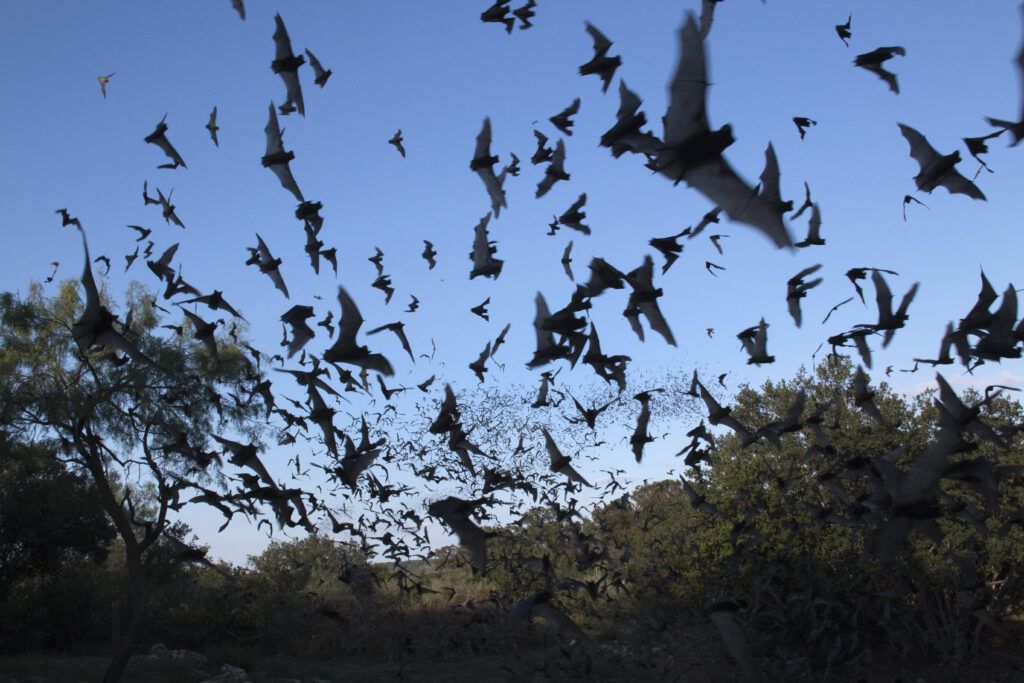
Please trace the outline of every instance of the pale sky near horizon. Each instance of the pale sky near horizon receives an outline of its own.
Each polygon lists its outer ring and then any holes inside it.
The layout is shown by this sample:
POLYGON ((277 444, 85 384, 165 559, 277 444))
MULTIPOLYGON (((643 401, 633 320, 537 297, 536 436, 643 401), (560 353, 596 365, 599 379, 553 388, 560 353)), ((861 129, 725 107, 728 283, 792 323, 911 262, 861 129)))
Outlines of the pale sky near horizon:
MULTIPOLYGON (((644 2, 538 0, 532 29, 506 34, 500 25, 480 22, 484 2, 246 2, 247 20, 241 21, 228 0, 84 3, 13 0, 0 7, 7 38, 0 47, 7 69, 0 78, 11 97, 0 132, 4 152, 1 290, 24 291, 59 264, 57 281, 81 276, 81 241, 52 212, 66 206, 86 227, 93 255, 108 254, 113 264, 107 286, 119 295, 131 279, 158 286, 141 257, 127 274, 123 257, 136 247, 127 223, 152 227, 157 253, 176 241, 182 276, 205 292, 216 288, 250 320, 249 336, 270 355, 279 351, 280 315, 294 304, 314 304, 318 319, 337 309, 336 286, 343 283, 362 310, 367 327, 404 319, 416 355, 436 347, 440 365, 411 364, 389 334, 361 339, 396 363, 394 383, 411 386, 436 372, 435 395, 447 381, 472 387, 476 380, 466 367, 507 322, 513 327, 487 382, 534 383, 538 372, 523 368, 533 351, 534 295, 542 290, 553 311, 566 303, 573 289, 558 260, 572 239, 576 281, 587 281, 589 258, 600 255, 625 272, 654 255, 661 306, 680 345, 672 349, 654 332, 641 344, 621 315, 627 293, 611 291, 593 301, 604 352, 629 354, 637 370, 706 368, 710 377, 729 371, 728 387, 791 376, 829 335, 876 320, 871 282, 865 284, 867 307, 853 301, 819 324, 830 307, 854 293, 843 273, 853 266, 878 266, 899 272, 887 278, 896 298, 920 281, 908 324, 886 350, 875 348, 873 381, 883 381, 885 367, 910 368, 912 357, 935 357, 946 322, 962 317, 975 302, 982 267, 998 292, 1024 282, 1020 269, 1024 147, 1008 148, 1008 134, 990 141, 989 166, 976 179, 988 202, 946 192, 914 193, 915 164, 896 122, 914 126, 942 153, 961 150, 960 171, 971 178, 978 168, 960 139, 992 132, 984 117, 1020 118, 1023 80, 1014 62, 1023 40, 1017 1, 904 3, 727 0, 719 4, 706 48, 709 68, 708 116, 713 129, 730 122, 737 141, 724 153, 743 178, 756 183, 769 140, 780 158, 783 197, 801 204, 805 180, 821 208, 825 245, 787 254, 744 225, 724 220, 691 242, 667 275, 660 275, 661 256, 646 243, 694 224, 713 206, 700 193, 651 174, 636 155, 615 159, 596 142, 615 120, 619 77, 643 99, 650 130, 659 135, 686 9, 700 10, 698 0, 644 2), (308 47, 334 75, 321 90, 306 65, 300 71, 307 114, 279 117, 294 174, 306 197, 324 203, 322 240, 339 250, 339 277, 324 263, 317 277, 309 267, 293 198, 261 164, 268 102, 282 103, 285 85, 271 69, 275 12, 282 13, 296 55, 308 47), (504 165, 515 151, 523 173, 506 181, 508 207, 489 225, 505 267, 499 279, 468 279, 473 227, 490 208, 484 186, 468 166, 483 117, 493 121, 493 151, 504 165), (570 179, 534 200, 543 167, 530 165, 536 128, 556 142, 560 135, 547 120, 577 97, 582 100, 573 135, 565 138, 570 179), (593 53, 585 20, 605 32, 623 63, 606 95, 597 77, 576 74, 593 53), (798 331, 786 311, 786 279, 817 262, 826 281, 804 299, 804 326, 798 331), (282 263, 290 301, 244 261, 258 231, 282 263), (899 78, 900 95, 851 61, 857 54, 896 44, 907 50, 886 64, 899 78), (734 335, 766 318, 771 365, 750 366, 734 335), (589 237, 565 228, 549 238, 546 224, 586 191, 589 237), (166 113, 169 136, 189 167, 157 170, 167 158, 143 139, 166 113), (142 205, 142 181, 172 195, 186 230, 165 224, 157 207, 142 205), (374 288, 373 247, 380 247, 397 292, 388 306, 374 288), (204 127, 212 107, 218 107, 220 147, 214 147, 204 127), (425 238, 436 244, 439 266, 430 272, 420 255, 425 238), (852 13, 853 38, 846 48, 832 28, 852 13), (404 160, 386 140, 401 127, 408 155, 404 160), (800 141, 792 116, 817 120, 800 141), (489 323, 468 311, 490 296, 489 323), (900 203, 910 193, 928 206, 910 205, 904 223, 900 203), (725 233, 720 256, 705 235, 725 233), (703 268, 707 259, 727 268, 714 277, 703 268), (413 293, 422 303, 415 315, 404 312, 413 293), (96 77, 113 72, 103 99, 96 77)), ((237 562, 261 548, 266 538, 238 522, 218 537, 219 517, 205 512, 187 519, 216 555, 237 562)), ((678 436, 652 448, 643 466, 635 466, 626 444, 602 457, 637 480, 677 467, 678 436)), ((982 366, 968 379, 959 365, 942 369, 953 382, 1024 384, 1024 365, 1014 361, 982 366)), ((908 394, 928 387, 935 375, 926 367, 916 374, 893 373, 887 382, 908 394)), ((264 459, 282 474, 292 451, 271 447, 264 459)), ((560 377, 562 383, 590 382, 594 372, 582 365, 560 377)), ((806 214, 789 226, 796 240, 806 233, 806 214)), ((307 348, 320 353, 329 343, 319 335, 307 348)), ((278 375, 274 387, 299 398, 278 375)))

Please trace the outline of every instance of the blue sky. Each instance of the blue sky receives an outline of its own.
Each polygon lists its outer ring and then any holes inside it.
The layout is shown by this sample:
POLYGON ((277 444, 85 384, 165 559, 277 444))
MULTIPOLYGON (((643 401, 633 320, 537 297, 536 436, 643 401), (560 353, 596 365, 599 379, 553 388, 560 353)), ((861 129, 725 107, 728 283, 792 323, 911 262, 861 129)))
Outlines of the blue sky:
MULTIPOLYGON (((539 0, 533 29, 506 35, 501 26, 478 21, 488 2, 247 2, 248 21, 240 21, 228 0, 84 3, 15 1, 0 9, 7 36, 0 51, 9 68, 0 78, 10 98, 0 136, 5 155, 0 288, 23 291, 60 261, 58 280, 81 275, 80 242, 52 212, 66 206, 86 226, 93 254, 108 254, 114 264, 107 286, 120 293, 131 278, 156 286, 141 258, 126 275, 122 256, 135 248, 129 222, 153 228, 158 250, 178 241, 183 276, 205 292, 216 288, 251 321, 251 337, 269 353, 277 352, 281 314, 296 302, 314 304, 319 318, 336 308, 336 285, 346 285, 370 326, 403 319, 417 355, 435 342, 444 368, 410 367, 389 335, 370 339, 398 365, 395 382, 411 385, 436 372, 453 383, 476 383, 466 366, 508 321, 513 327, 491 382, 534 382, 523 366, 533 352, 533 295, 542 290, 553 310, 565 303, 573 289, 558 260, 571 238, 577 279, 586 280, 588 259, 601 255, 625 272, 641 264, 650 240, 695 224, 712 206, 701 194, 650 174, 637 157, 614 159, 596 140, 615 120, 619 76, 642 98, 649 121, 660 123, 678 53, 677 29, 696 2, 648 0, 642 4, 605 1, 539 0), (281 117, 286 149, 294 150, 293 172, 306 197, 324 202, 322 238, 341 255, 337 280, 328 266, 314 277, 303 252, 304 239, 291 196, 261 164, 268 102, 284 100, 284 84, 272 71, 274 13, 281 12, 296 54, 309 47, 334 74, 322 91, 301 68, 307 115, 281 117), (490 208, 484 187, 468 166, 483 117, 493 121, 492 151, 505 163, 514 151, 522 161, 522 174, 506 182, 508 207, 490 226, 505 268, 498 280, 468 279, 473 227, 490 208), (578 97, 583 101, 564 165, 573 176, 537 201, 533 196, 544 167, 530 165, 535 128, 558 140, 548 119, 578 97), (593 53, 584 20, 603 30, 624 62, 606 96, 598 78, 576 74, 593 53), (292 300, 285 300, 265 277, 243 263, 258 231, 279 258, 292 300), (546 225, 582 192, 586 192, 590 237, 565 229, 548 238, 546 225), (166 158, 143 139, 166 113, 169 137, 189 165, 187 169, 156 169, 166 158), (157 208, 141 204, 142 181, 173 195, 186 231, 164 223, 157 208), (389 307, 371 284, 373 247, 380 246, 397 292, 389 307), (204 127, 213 105, 219 108, 220 147, 215 149, 204 127), (420 255, 423 238, 436 244, 439 266, 430 272, 420 255), (405 135, 405 160, 386 141, 400 127, 405 135), (490 323, 467 312, 490 295, 490 323), (404 314, 411 293, 422 301, 417 314, 404 314), (106 100, 95 77, 112 72, 106 100)), ((605 352, 629 354, 637 368, 729 371, 730 385, 792 375, 827 336, 876 319, 867 285, 868 308, 853 301, 819 326, 828 308, 854 293, 842 273, 854 266, 881 266, 901 273, 888 279, 897 297, 920 280, 909 323, 875 359, 875 380, 886 366, 909 367, 912 356, 933 356, 946 323, 962 316, 975 301, 982 266, 998 291, 1020 278, 1022 151, 997 138, 978 182, 990 201, 979 202, 938 189, 901 219, 901 201, 918 171, 896 122, 915 126, 942 154, 963 148, 961 138, 990 132, 984 116, 1015 119, 1021 111, 1021 79, 1013 63, 1021 42, 1021 19, 1015 2, 856 3, 730 0, 719 5, 707 48, 709 71, 708 115, 713 128, 731 122, 737 141, 725 154, 742 176, 755 183, 770 140, 780 158, 783 196, 801 203, 805 179, 821 208, 826 246, 787 254, 744 225, 723 223, 706 232, 728 234, 721 256, 703 236, 690 242, 670 272, 654 281, 666 292, 660 303, 680 345, 676 350, 655 334, 639 344, 622 315, 626 294, 611 292, 593 302, 605 352), (786 312, 785 281, 800 269, 821 262, 825 282, 804 299, 805 327, 797 331, 786 312), (908 53, 889 62, 902 87, 896 96, 875 76, 851 65, 855 55, 886 45, 903 45, 908 53), (734 334, 766 318, 773 365, 749 367, 734 334), (845 48, 832 28, 854 10, 852 45, 845 48), (791 120, 795 115, 819 121, 802 142, 791 120), (705 259, 727 267, 716 279, 704 270, 705 259)), ((215 517, 189 518, 218 555, 239 561, 262 541, 241 527, 214 538, 215 517)), ((629 471, 637 480, 673 466, 674 442, 629 471)), ((981 367, 978 377, 1021 384, 1021 364, 981 367)), ((931 379, 925 371, 890 378, 895 387, 913 391, 931 379)), ((617 465, 633 462, 624 446, 606 457, 617 465)), ((591 369, 580 366, 568 381, 590 382, 591 369)), ((283 471, 289 452, 266 456, 283 471)), ((798 240, 806 229, 805 216, 790 226, 798 240)), ((970 178, 978 166, 968 158, 959 169, 970 178)))

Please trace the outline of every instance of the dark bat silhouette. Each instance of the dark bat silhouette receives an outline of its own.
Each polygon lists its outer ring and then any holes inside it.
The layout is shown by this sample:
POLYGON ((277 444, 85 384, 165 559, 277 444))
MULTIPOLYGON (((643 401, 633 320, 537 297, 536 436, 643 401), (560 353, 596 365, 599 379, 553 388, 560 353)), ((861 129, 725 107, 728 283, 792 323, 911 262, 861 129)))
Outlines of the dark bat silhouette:
POLYGON ((621 65, 622 61, 620 56, 609 57, 607 54, 613 43, 600 31, 587 21, 584 27, 593 40, 594 55, 592 59, 579 67, 579 75, 596 75, 600 77, 603 83, 602 92, 606 92, 617 68, 621 65))
POLYGON ((909 144, 911 157, 920 165, 920 173, 914 178, 918 189, 930 193, 938 186, 942 186, 950 192, 964 194, 976 200, 986 200, 985 196, 975 184, 956 171, 955 166, 961 159, 958 149, 948 155, 941 155, 931 146, 923 135, 916 130, 901 123, 899 129, 909 144))
POLYGON ((716 207, 705 214, 697 225, 688 233, 688 239, 692 239, 704 231, 709 224, 718 224, 722 221, 719 217, 722 210, 721 207, 716 207))
POLYGON ((717 131, 710 131, 705 106, 707 78, 704 48, 693 13, 688 11, 686 22, 680 30, 681 55, 676 73, 670 86, 670 103, 664 119, 664 144, 649 166, 677 183, 684 180, 715 203, 733 219, 759 229, 779 247, 792 247, 792 242, 782 218, 773 206, 756 195, 753 188, 740 178, 722 156, 722 152, 734 142, 731 126, 726 125, 717 131))
POLYGON ((411 313, 415 312, 419 306, 419 302, 418 298, 411 294, 411 300, 405 312, 411 313))
MULTIPOLYGON (((1011 146, 1016 146, 1024 137, 1024 41, 1016 57, 1015 63, 1020 81, 1021 93, 1022 98, 1021 117, 1019 121, 1015 122, 988 117, 986 119, 990 125, 1009 131, 1013 139, 1011 146)), ((1023 19, 1024 17, 1024 5, 1020 7, 1023 19)))
POLYGON ((292 357, 306 345, 315 336, 315 332, 307 325, 306 320, 315 315, 312 305, 295 305, 279 318, 291 328, 292 338, 288 345, 288 358, 292 357))
POLYGON ((338 266, 337 261, 337 251, 336 247, 332 247, 332 248, 320 251, 320 256, 326 259, 332 266, 335 275, 337 275, 338 266))
POLYGON ((774 356, 768 355, 766 348, 767 342, 767 331, 768 325, 762 317, 758 325, 748 328, 737 335, 749 357, 747 363, 750 364, 762 364, 771 363, 775 360, 774 356))
POLYGON ((474 229, 473 249, 468 256, 474 265, 468 278, 472 279, 478 276, 490 277, 495 279, 500 275, 504 260, 493 258, 497 250, 494 242, 489 240, 487 228, 491 214, 486 214, 474 229))
POLYGON ((199 296, 191 299, 179 302, 180 304, 201 303, 205 305, 212 310, 225 310, 235 317, 245 320, 243 316, 223 298, 223 293, 219 290, 214 290, 211 294, 199 296))
POLYGON ((390 376, 394 374, 391 364, 384 356, 378 353, 370 353, 366 346, 359 346, 356 341, 357 334, 364 321, 356 305, 344 288, 339 286, 338 298, 341 306, 341 316, 338 324, 339 330, 337 339, 333 346, 323 353, 323 360, 332 363, 345 363, 369 370, 375 371, 386 376, 390 376))
POLYGON ((216 340, 214 335, 217 327, 222 321, 208 322, 197 315, 183 308, 182 311, 192 324, 193 328, 193 338, 203 343, 212 358, 217 365, 221 364, 216 340))
POLYGON ((649 240, 649 244, 659 251, 666 260, 662 267, 662 274, 667 273, 667 270, 672 266, 684 249, 683 245, 678 243, 679 238, 689 234, 691 229, 687 228, 673 236, 658 238, 653 238, 649 240))
POLYGON ((205 127, 208 131, 212 140, 215 144, 215 146, 219 147, 218 134, 219 127, 217 124, 217 108, 215 105, 209 116, 208 122, 205 127))
POLYGON ((587 194, 582 192, 575 202, 564 212, 558 217, 557 222, 560 224, 578 231, 586 235, 591 234, 591 228, 582 222, 586 217, 586 213, 581 210, 585 205, 587 200, 587 194))
POLYGON ((644 391, 633 397, 641 403, 641 411, 638 417, 636 426, 634 431, 630 438, 631 449, 638 464, 642 461, 643 451, 646 444, 652 442, 654 439, 648 432, 649 423, 651 415, 650 408, 650 401, 652 394, 650 391, 644 391))
POLYGON ((847 299, 832 307, 822 321, 822 324, 825 324, 833 312, 835 312, 840 307, 853 300, 853 296, 847 299))
POLYGON ((844 24, 839 24, 835 25, 835 30, 838 36, 845 46, 849 47, 849 40, 852 36, 851 26, 852 22, 852 13, 849 13, 847 22, 844 24))
POLYGON ((552 149, 546 146, 549 138, 537 130, 532 130, 537 142, 537 148, 530 160, 532 164, 537 165, 551 159, 554 153, 552 149))
POLYGON ((279 14, 275 14, 275 31, 273 35, 275 46, 275 57, 271 64, 273 72, 280 75, 286 87, 286 101, 280 107, 281 114, 286 115, 297 109, 300 115, 304 116, 304 105, 300 82, 298 76, 298 70, 305 62, 305 58, 301 55, 297 56, 293 53, 288 33, 282 18, 279 14))
POLYGON ((570 240, 564 249, 562 257, 560 261, 566 274, 570 281, 575 281, 571 267, 572 260, 571 253, 573 246, 573 241, 570 240))
POLYGON ((891 341, 896 329, 902 328, 909 317, 907 313, 910 304, 916 295, 920 283, 914 283, 905 295, 895 313, 892 310, 893 296, 889 287, 879 270, 873 270, 871 278, 876 290, 876 302, 879 318, 877 324, 865 326, 876 331, 885 331, 882 347, 886 348, 891 341))
POLYGON ((858 283, 859 280, 863 279, 867 276, 867 272, 879 271, 884 273, 899 276, 897 272, 889 270, 866 267, 860 267, 856 268, 852 268, 846 272, 846 276, 854 286, 857 293, 863 303, 865 302, 862 288, 858 283))
POLYGON ((566 476, 570 481, 590 487, 590 483, 572 467, 570 458, 562 454, 546 427, 540 428, 545 438, 545 445, 550 461, 550 468, 551 472, 566 476))
POLYGON ((480 304, 470 309, 470 312, 484 319, 485 320, 489 320, 489 316, 487 311, 487 307, 490 303, 490 296, 480 304))
POLYGON ((794 220, 799 217, 808 209, 812 207, 814 203, 811 198, 811 193, 808 182, 804 181, 805 193, 805 198, 799 209, 790 216, 790 220, 794 220))
POLYGON ((494 4, 481 13, 480 17, 482 22, 487 23, 501 23, 505 25, 506 33, 511 34, 515 24, 515 18, 507 16, 510 11, 508 7, 510 0, 496 0, 494 4))
POLYGON ((907 206, 912 202, 923 206, 927 209, 929 208, 926 204, 915 198, 910 195, 905 195, 903 199, 902 206, 903 219, 906 223, 906 210, 907 206))
POLYGON ((507 206, 503 185, 505 176, 504 172, 500 176, 495 176, 492 166, 498 162, 498 156, 490 154, 491 136, 491 126, 489 117, 485 117, 481 130, 477 137, 473 158, 470 163, 470 169, 477 173, 487 190, 491 203, 491 209, 497 219, 501 209, 507 206))
POLYGON ((485 364, 491 353, 491 344, 489 340, 485 347, 476 360, 468 365, 469 369, 471 369, 481 383, 485 380, 484 376, 487 371, 487 368, 485 364))
POLYGON ((896 74, 885 69, 882 65, 895 55, 906 56, 906 51, 902 46, 879 47, 871 52, 858 55, 854 61, 854 65, 876 74, 879 78, 887 83, 891 91, 897 94, 900 92, 896 74))
POLYGON ((291 172, 289 164, 295 157, 294 151, 284 151, 283 136, 278 121, 273 102, 269 106, 269 115, 268 122, 265 128, 266 140, 266 150, 261 162, 263 166, 272 170, 283 187, 294 195, 298 202, 305 202, 304 198, 291 172))
POLYGON ((815 202, 812 206, 812 211, 808 225, 808 233, 804 240, 794 244, 798 248, 804 248, 810 246, 822 246, 827 242, 820 237, 821 217, 819 205, 815 202))
POLYGON ((158 197, 157 202, 161 207, 162 215, 165 219, 165 223, 173 223, 184 229, 185 227, 183 223, 175 212, 176 206, 170 203, 170 198, 173 194, 173 188, 169 195, 165 197, 158 187, 158 197))
POLYGON ((801 141, 805 138, 807 128, 817 125, 817 121, 806 117, 793 117, 793 121, 798 130, 801 141))
POLYGON ((245 21, 246 16, 246 12, 243 0, 231 0, 232 6, 239 15, 241 20, 245 21))
POLYGON ((787 293, 786 297, 789 312, 797 327, 801 327, 802 321, 802 313, 800 305, 800 299, 806 297, 806 293, 811 289, 819 285, 824 279, 819 277, 804 283, 804 278, 816 272, 822 267, 821 264, 816 264, 802 270, 787 281, 787 293))
POLYGON ((992 170, 980 156, 989 152, 987 141, 996 138, 1002 134, 1005 130, 999 130, 984 136, 972 137, 966 137, 962 139, 969 152, 975 160, 979 162, 980 166, 974 177, 975 179, 982 169, 986 170, 992 173, 992 170))
POLYGON ((164 168, 173 169, 180 166, 187 168, 186 164, 181 156, 167 138, 165 134, 168 129, 165 115, 162 120, 158 123, 154 131, 143 139, 147 143, 154 144, 158 146, 173 163, 160 165, 157 168, 164 168))
POLYGON ((720 234, 713 234, 709 235, 709 239, 717 251, 720 255, 724 255, 724 252, 719 241, 723 238, 730 237, 730 235, 720 234))
POLYGON ((97 79, 101 89, 101 93, 104 99, 106 98, 107 92, 106 88, 109 81, 115 74, 113 71, 112 73, 105 75, 98 76, 97 79))
POLYGON ((423 240, 425 246, 421 256, 428 262, 428 269, 432 270, 436 265, 436 259, 437 253, 434 249, 433 243, 427 240, 423 240))
POLYGON ((603 258, 595 257, 588 266, 591 272, 591 277, 586 286, 588 296, 597 297, 607 289, 623 289, 625 285, 625 274, 612 266, 603 258))
POLYGON ((144 201, 144 205, 156 205, 160 204, 159 200, 151 197, 148 193, 148 181, 144 181, 143 196, 144 201))
POLYGON ((503 168, 502 175, 509 175, 517 178, 521 171, 520 160, 514 152, 510 154, 511 159, 510 163, 503 168))
POLYGON ((619 89, 620 103, 616 116, 616 123, 600 137, 600 145, 611 149, 612 154, 616 159, 626 152, 639 153, 646 155, 654 155, 662 144, 652 133, 640 131, 647 122, 646 115, 638 110, 643 102, 633 91, 629 90, 624 81, 620 79, 619 89))
POLYGON ((564 141, 560 139, 557 143, 549 164, 545 171, 545 176, 538 184, 536 191, 535 197, 539 198, 545 195, 558 180, 569 180, 571 176, 564 170, 565 152, 564 141))
POLYGON ((325 70, 320 62, 309 49, 305 49, 305 55, 309 58, 309 62, 314 71, 315 78, 313 82, 321 88, 323 88, 333 72, 332 70, 328 69, 325 70))
POLYGON ((566 135, 571 136, 574 123, 571 119, 579 110, 580 106, 580 98, 576 97, 570 105, 556 115, 549 118, 549 120, 555 127, 566 135))
POLYGON ((145 239, 151 234, 152 230, 136 225, 127 225, 127 227, 136 231, 139 235, 135 241, 140 242, 145 239))
POLYGON ((404 322, 398 321, 392 323, 386 324, 368 331, 366 335, 373 335, 386 330, 392 332, 399 340, 403 348, 408 354, 415 364, 415 358, 408 339, 404 330, 404 322))
POLYGON ((78 228, 82 236, 83 246, 85 256, 83 273, 81 280, 85 295, 85 306, 81 316, 72 326, 72 334, 79 347, 83 352, 97 346, 104 346, 124 354, 133 361, 161 371, 161 367, 141 352, 136 346, 114 329, 113 324, 117 319, 106 307, 102 305, 91 267, 91 260, 84 229, 78 224, 78 228))
POLYGON ((279 267, 283 260, 279 258, 275 259, 267 246, 257 232, 258 244, 257 249, 249 248, 251 256, 247 263, 248 264, 258 265, 261 272, 269 276, 274 284, 274 286, 284 294, 286 298, 290 298, 287 287, 280 272, 279 267))
POLYGON ((653 260, 649 255, 645 255, 643 264, 639 267, 625 275, 625 280, 632 288, 625 314, 640 339, 644 340, 643 330, 639 323, 639 315, 643 314, 652 330, 658 332, 671 346, 676 346, 676 342, 669 326, 658 306, 657 299, 663 295, 660 288, 656 289, 653 284, 653 260))
POLYGON ((523 6, 513 11, 512 14, 521 21, 520 30, 525 30, 531 28, 533 25, 530 19, 536 15, 533 9, 536 5, 535 0, 527 0, 527 3, 523 6))
POLYGON ((727 269, 724 267, 709 261, 705 261, 705 267, 707 271, 714 276, 718 277, 712 269, 725 270, 727 269))
POLYGON ((510 329, 510 322, 503 327, 503 328, 493 343, 491 349, 491 357, 493 357, 497 352, 499 348, 505 341, 505 339, 510 329))
POLYGON ((398 129, 397 131, 387 142, 395 147, 404 159, 406 156, 406 151, 403 144, 403 138, 401 129, 398 129))
MULTIPOLYGON (((466 500, 450 496, 428 505, 428 510, 431 515, 443 521, 458 537, 460 545, 466 549, 470 554, 473 571, 482 574, 486 572, 487 559, 486 546, 486 540, 495 534, 491 532, 486 532, 471 520, 471 516, 479 505, 488 501, 484 499, 466 500)), ((506 2, 509 0, 499 0, 499 2, 506 2)))

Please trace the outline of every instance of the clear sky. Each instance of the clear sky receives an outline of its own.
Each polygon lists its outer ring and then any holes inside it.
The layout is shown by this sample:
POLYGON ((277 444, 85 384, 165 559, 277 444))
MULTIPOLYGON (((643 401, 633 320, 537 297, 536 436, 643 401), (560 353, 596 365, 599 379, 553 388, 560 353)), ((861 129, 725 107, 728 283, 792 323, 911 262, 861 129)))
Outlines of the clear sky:
MULTIPOLYGON (((57 280, 80 276, 82 259, 78 235, 62 229, 54 210, 66 206, 86 227, 92 251, 112 258, 108 287, 120 294, 131 279, 157 286, 141 257, 126 275, 122 256, 136 247, 128 223, 152 228, 158 251, 180 241, 176 262, 185 278, 205 292, 216 288, 251 321, 250 336, 268 353, 278 352, 281 313, 297 302, 337 314, 336 285, 346 285, 370 326, 405 319, 414 352, 429 352, 433 339, 444 367, 411 366, 391 336, 369 338, 396 363, 396 382, 410 385, 434 373, 452 383, 476 383, 466 366, 508 321, 513 328, 489 382, 534 382, 524 365, 533 352, 534 295, 542 290, 553 310, 565 304, 573 288, 559 263, 564 245, 573 239, 574 272, 585 282, 589 258, 601 255, 625 272, 655 252, 646 242, 693 225, 713 206, 697 192, 649 173, 636 155, 615 159, 596 142, 615 119, 619 77, 637 93, 657 135, 678 55, 678 28, 697 1, 538 0, 533 29, 506 34, 501 26, 479 21, 487 2, 247 2, 247 21, 241 21, 227 0, 92 3, 13 0, 2 4, 5 109, 0 140, 7 162, 3 169, 0 289, 24 291, 60 261, 57 280), (284 101, 285 86, 271 68, 275 11, 283 14, 296 54, 308 47, 334 75, 321 90, 306 65, 300 71, 307 115, 281 117, 286 149, 295 151, 292 171, 307 198, 324 202, 322 240, 339 249, 339 277, 326 264, 317 278, 308 265, 293 198, 261 164, 268 103, 284 101), (483 117, 492 120, 493 150, 505 164, 514 151, 523 171, 506 182, 508 208, 490 226, 505 268, 498 280, 468 279, 473 227, 490 208, 484 186, 468 166, 483 117), (533 199, 544 166, 531 166, 535 127, 555 141, 561 136, 546 120, 577 97, 583 100, 572 136, 565 139, 570 180, 533 199), (624 62, 604 96, 599 78, 576 73, 593 54, 585 20, 603 30, 624 62), (244 261, 258 231, 280 258, 291 301, 244 261), (585 191, 590 237, 565 229, 549 238, 546 225, 585 191), (170 138, 189 168, 157 169, 167 158, 142 140, 165 114, 170 138), (141 190, 171 192, 186 230, 164 223, 157 207, 142 205, 141 190), (373 247, 379 246, 397 292, 388 307, 373 282, 373 247), (215 148, 204 127, 212 107, 219 108, 220 146, 215 148), (432 240, 440 256, 433 272, 420 257, 423 239, 432 240), (408 155, 404 160, 386 141, 401 127, 408 155), (468 312, 490 296, 490 323, 468 312), (416 314, 403 313, 412 293, 422 301, 416 314), (103 99, 96 78, 113 72, 103 99)), ((611 291, 593 302, 605 352, 632 355, 636 368, 729 371, 729 385, 791 375, 831 334, 877 320, 869 283, 867 308, 853 301, 820 326, 827 309, 854 293, 843 273, 853 266, 879 266, 901 273, 888 279, 896 297, 920 281, 909 324, 885 351, 876 348, 874 380, 887 365, 907 369, 913 356, 934 357, 946 322, 962 317, 975 301, 982 267, 999 293, 1011 282, 1024 286, 1020 270, 1024 150, 1007 148, 1007 136, 991 141, 990 167, 977 179, 987 203, 937 190, 900 215, 918 169, 896 122, 916 127, 943 154, 960 148, 968 178, 978 169, 960 139, 991 132, 983 117, 1019 118, 1022 78, 1013 63, 1021 43, 1021 16, 1015 1, 849 2, 727 0, 719 4, 707 48, 709 70, 708 115, 713 128, 731 122, 736 139, 725 155, 742 176, 755 183, 771 140, 781 163, 783 196, 800 205, 806 180, 822 210, 824 246, 787 254, 744 225, 724 222, 704 234, 724 233, 722 256, 704 236, 688 242, 682 258, 654 283, 666 292, 660 303, 680 345, 672 349, 655 333, 641 345, 621 315, 627 294, 611 291), (786 311, 786 279, 817 262, 826 281, 804 299, 805 325, 797 331, 786 311), (896 44, 907 49, 887 64, 899 77, 899 96, 872 74, 851 65, 857 54, 896 44), (773 365, 750 367, 734 335, 765 317, 773 365), (852 11, 853 38, 846 48, 832 29, 852 11), (791 118, 807 115, 818 122, 801 142, 791 118), (713 278, 703 267, 707 259, 727 268, 713 278)), ((215 538, 216 516, 188 518, 217 554, 236 561, 259 548, 260 536, 236 527, 215 538)), ((978 381, 1024 382, 1019 361, 979 368, 978 381)), ((637 479, 674 466, 672 442, 630 472, 637 479)), ((924 370, 914 375, 894 373, 889 382, 911 392, 933 379, 924 370)), ((608 455, 609 464, 632 464, 627 445, 608 455)), ((266 460, 282 470, 289 453, 272 450, 266 460)), ((593 371, 580 365, 568 381, 589 381, 593 371)), ((798 240, 806 229, 806 214, 790 226, 798 240)), ((320 337, 307 347, 319 353, 327 344, 320 337)))

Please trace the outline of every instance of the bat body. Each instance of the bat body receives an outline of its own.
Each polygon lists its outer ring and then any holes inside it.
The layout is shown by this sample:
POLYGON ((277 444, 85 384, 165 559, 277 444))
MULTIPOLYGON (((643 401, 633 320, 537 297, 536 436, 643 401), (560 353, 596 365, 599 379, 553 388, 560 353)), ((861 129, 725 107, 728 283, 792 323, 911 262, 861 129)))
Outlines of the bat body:
POLYGON ((854 65, 876 74, 882 80, 886 82, 892 92, 899 94, 899 88, 897 76, 883 67, 884 63, 896 55, 905 56, 907 51, 901 46, 892 46, 890 47, 880 47, 873 51, 859 55, 854 59, 854 65))
POLYGON ((342 312, 338 325, 338 337, 334 345, 323 353, 323 360, 332 363, 345 363, 369 370, 375 371, 386 376, 392 376, 394 372, 390 363, 384 356, 378 353, 371 353, 366 346, 357 345, 356 338, 358 332, 364 321, 355 303, 344 289, 339 286, 338 297, 342 312))
POLYGON ((314 71, 314 83, 321 88, 323 88, 333 72, 329 69, 324 69, 321 63, 309 49, 305 49, 305 55, 309 58, 309 62, 314 71))
POLYGON ((183 159, 165 135, 168 128, 165 115, 163 119, 157 125, 153 132, 144 138, 145 143, 156 144, 173 163, 160 165, 157 168, 164 168, 173 169, 179 167, 188 168, 183 159))

